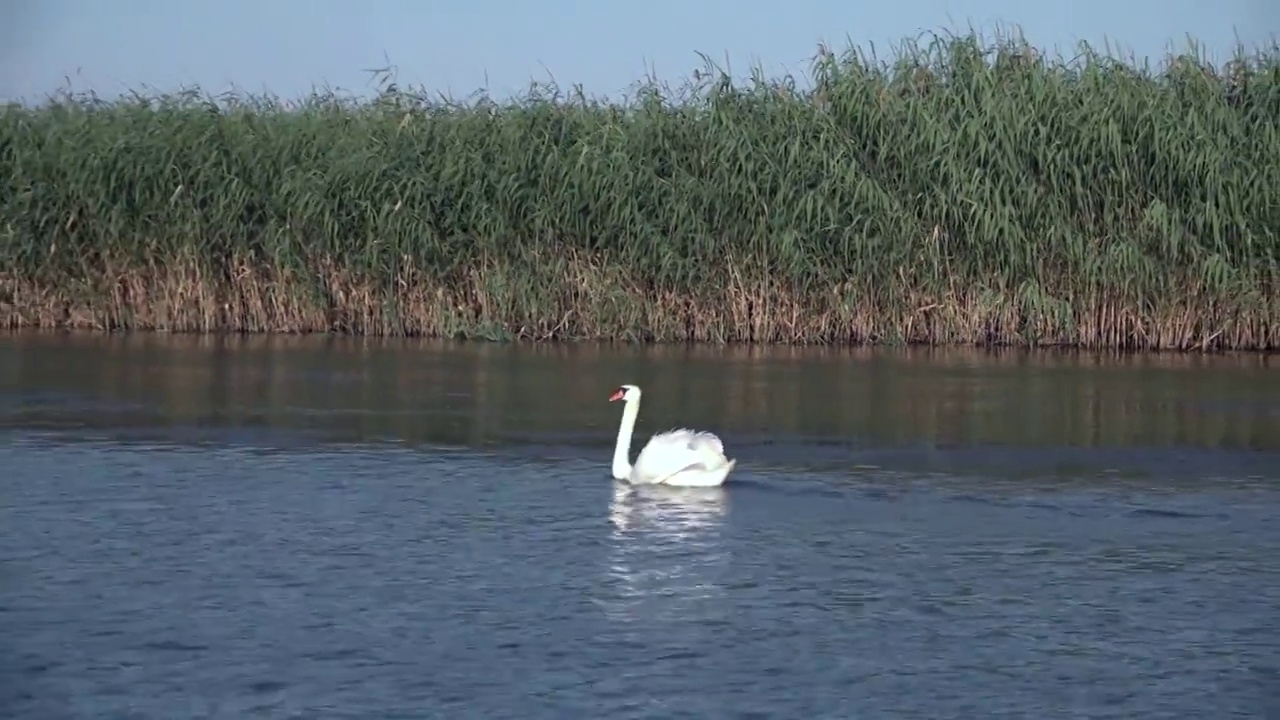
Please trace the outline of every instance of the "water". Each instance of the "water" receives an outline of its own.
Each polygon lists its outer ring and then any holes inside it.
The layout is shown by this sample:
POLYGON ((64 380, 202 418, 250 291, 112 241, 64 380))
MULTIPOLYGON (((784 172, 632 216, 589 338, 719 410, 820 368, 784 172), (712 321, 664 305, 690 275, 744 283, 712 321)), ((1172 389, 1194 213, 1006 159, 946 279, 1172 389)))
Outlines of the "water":
POLYGON ((0 715, 17 718, 568 718, 1004 718, 1280 718, 1280 376, 1271 357, 1146 356, 1119 360, 1072 354, 499 346, 306 338, 99 337, 0 335, 0 651, 0 715), (638 436, 679 423, 719 432, 739 466, 723 490, 630 490, 607 477, 619 408, 604 401, 621 381, 645 386, 638 436))

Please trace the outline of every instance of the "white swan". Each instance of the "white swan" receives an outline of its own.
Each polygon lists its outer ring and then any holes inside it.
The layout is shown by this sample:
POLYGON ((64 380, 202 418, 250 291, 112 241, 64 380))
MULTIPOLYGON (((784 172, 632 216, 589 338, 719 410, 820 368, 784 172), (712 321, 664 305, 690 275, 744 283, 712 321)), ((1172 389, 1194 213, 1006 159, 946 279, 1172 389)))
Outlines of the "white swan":
POLYGON ((610 396, 610 402, 623 400, 625 404, 612 463, 612 477, 638 485, 656 484, 686 487, 713 487, 721 485, 737 461, 725 457, 721 440, 712 433, 681 429, 655 434, 641 451, 634 466, 628 462, 629 452, 634 426, 638 416, 641 394, 640 387, 633 385, 622 385, 610 396))

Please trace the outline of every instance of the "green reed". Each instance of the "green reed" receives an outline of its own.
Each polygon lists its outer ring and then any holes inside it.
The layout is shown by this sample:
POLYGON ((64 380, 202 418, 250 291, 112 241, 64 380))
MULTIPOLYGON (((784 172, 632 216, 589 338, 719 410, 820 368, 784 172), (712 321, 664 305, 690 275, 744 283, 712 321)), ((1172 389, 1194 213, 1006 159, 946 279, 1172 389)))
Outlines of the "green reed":
POLYGON ((66 95, 38 108, 11 106, 0 117, 0 275, 9 324, 252 330, 348 330, 354 332, 817 342, 882 341, 1058 343, 1121 347, 1277 347, 1280 339, 1280 49, 1237 57, 1220 70, 1189 52, 1152 71, 1086 50, 1069 62, 1046 60, 1020 41, 984 45, 972 34, 904 48, 892 61, 819 52, 808 88, 758 75, 741 84, 714 70, 675 92, 650 82, 624 102, 607 102, 542 86, 505 105, 480 96, 462 104, 391 86, 368 103, 322 93, 293 104, 270 97, 137 96, 110 103, 66 95))

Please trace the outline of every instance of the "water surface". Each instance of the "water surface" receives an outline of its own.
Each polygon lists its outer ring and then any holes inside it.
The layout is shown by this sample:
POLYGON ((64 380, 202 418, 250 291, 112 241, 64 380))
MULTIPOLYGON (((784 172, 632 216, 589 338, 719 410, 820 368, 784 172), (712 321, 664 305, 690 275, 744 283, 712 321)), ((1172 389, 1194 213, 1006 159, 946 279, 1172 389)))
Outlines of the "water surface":
POLYGON ((1267 356, 1145 356, 1122 358, 1063 353, 472 345, 328 338, 216 338, 27 334, 0 336, 1 655, 0 707, 20 718, 355 717, 714 717, 913 718, 1036 717, 1280 717, 1280 374, 1267 356), (645 387, 638 436, 679 424, 717 431, 739 465, 721 490, 631 490, 607 477, 619 408, 604 401, 623 381, 645 387))

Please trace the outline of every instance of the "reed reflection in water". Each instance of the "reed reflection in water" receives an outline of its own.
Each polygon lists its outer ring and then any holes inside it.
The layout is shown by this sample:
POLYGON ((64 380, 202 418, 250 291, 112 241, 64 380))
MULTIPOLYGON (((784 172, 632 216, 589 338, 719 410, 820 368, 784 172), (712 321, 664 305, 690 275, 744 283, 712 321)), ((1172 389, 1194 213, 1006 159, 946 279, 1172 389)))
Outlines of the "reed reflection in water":
POLYGON ((636 436, 679 425, 716 431, 734 452, 746 442, 834 439, 869 447, 971 445, 1038 447, 1192 447, 1239 450, 1280 449, 1280 376, 1270 355, 1115 355, 1023 350, 571 345, 504 345, 423 340, 315 337, 104 336, 20 333, 0 336, 0 389, 10 425, 104 427, 302 430, 348 441, 384 440, 463 446, 562 443, 587 447, 604 462, 617 430, 617 408, 606 403, 609 392, 623 381, 639 384, 646 390, 636 436))

